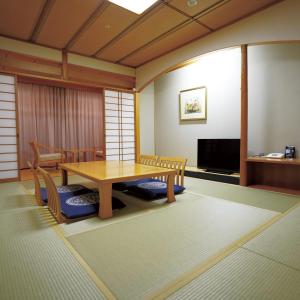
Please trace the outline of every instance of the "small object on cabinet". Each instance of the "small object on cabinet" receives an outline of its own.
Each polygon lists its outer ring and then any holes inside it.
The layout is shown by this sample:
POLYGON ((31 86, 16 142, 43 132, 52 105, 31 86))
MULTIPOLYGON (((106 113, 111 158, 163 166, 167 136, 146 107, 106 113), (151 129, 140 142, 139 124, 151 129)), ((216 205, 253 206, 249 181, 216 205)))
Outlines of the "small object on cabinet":
POLYGON ((289 158, 290 159, 295 158, 295 146, 291 146, 287 145, 285 148, 285 158, 289 158))
POLYGON ((284 158, 284 154, 282 153, 270 153, 264 157, 269 158, 274 158, 279 159, 284 158))

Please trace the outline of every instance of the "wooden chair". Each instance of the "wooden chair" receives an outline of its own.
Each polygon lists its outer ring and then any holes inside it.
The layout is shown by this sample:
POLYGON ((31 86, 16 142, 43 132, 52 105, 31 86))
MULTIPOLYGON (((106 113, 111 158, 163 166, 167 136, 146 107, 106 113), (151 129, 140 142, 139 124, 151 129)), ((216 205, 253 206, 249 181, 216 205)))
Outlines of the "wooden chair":
POLYGON ((154 155, 140 155, 139 158, 138 163, 147 165, 156 166, 158 161, 158 156, 154 155))
POLYGON ((96 161, 98 157, 99 158, 101 159, 99 160, 103 160, 105 159, 105 155, 103 150, 98 148, 99 147, 94 147, 93 150, 93 160, 96 161))
MULTIPOLYGON (((157 166, 176 170, 175 183, 176 184, 182 186, 184 186, 184 174, 187 161, 187 159, 186 158, 178 157, 159 157, 157 166)), ((162 178, 158 178, 161 179, 159 180, 166 181, 166 179, 164 175, 162 178)))
MULTIPOLYGON (((132 194, 137 197, 152 201, 153 200, 168 196, 167 195, 167 176, 160 176, 153 178, 148 180, 148 181, 137 184, 132 185, 128 187, 128 193, 132 194)), ((172 169, 176 170, 176 173, 174 185, 174 193, 178 194, 182 193, 185 189, 184 184, 184 173, 187 160, 185 158, 177 157, 159 157, 158 159, 157 166, 164 168, 172 169)))
MULTIPOLYGON (((89 217, 97 215, 99 210, 99 193, 97 190, 96 192, 86 188, 82 189, 83 186, 79 185, 69 185, 65 186, 57 187, 49 173, 38 166, 37 170, 39 174, 41 174, 45 182, 47 191, 48 199, 48 208, 57 221, 59 223, 77 221, 85 219, 89 217), (73 187, 73 191, 67 189, 73 187)), ((112 210, 121 209, 126 206, 123 202, 116 198, 112 196, 112 210)))
POLYGON ((27 162, 27 163, 32 172, 34 181, 35 189, 35 198, 38 206, 45 206, 47 203, 47 197, 46 190, 43 188, 41 188, 40 181, 37 172, 37 170, 33 168, 32 164, 28 161, 27 162))
POLYGON ((35 169, 40 166, 41 163, 56 163, 56 168, 58 165, 58 163, 63 163, 64 161, 64 157, 63 150, 48 146, 40 144, 35 141, 29 142, 34 154, 34 159, 33 166, 35 169), (40 154, 40 149, 44 149, 49 153, 44 154, 40 154))
MULTIPOLYGON (((69 221, 81 220, 87 217, 87 215, 82 216, 81 217, 79 212, 79 216, 77 217, 72 218, 68 218, 64 213, 62 209, 62 204, 63 201, 67 202, 67 199, 62 199, 59 194, 56 186, 52 178, 48 172, 43 169, 39 167, 38 166, 37 170, 39 174, 41 174, 45 182, 47 191, 48 199, 48 208, 57 221, 58 223, 71 222, 69 221)), ((77 199, 76 201, 80 201, 84 195, 88 195, 92 194, 93 198, 97 200, 99 203, 99 194, 94 192, 90 191, 90 193, 76 195, 77 199)), ((91 214, 88 215, 89 216, 96 215, 98 211, 98 208, 96 204, 91 214)), ((75 196, 68 196, 68 200, 69 199, 75 196)), ((77 207, 80 209, 80 206, 77 207)))

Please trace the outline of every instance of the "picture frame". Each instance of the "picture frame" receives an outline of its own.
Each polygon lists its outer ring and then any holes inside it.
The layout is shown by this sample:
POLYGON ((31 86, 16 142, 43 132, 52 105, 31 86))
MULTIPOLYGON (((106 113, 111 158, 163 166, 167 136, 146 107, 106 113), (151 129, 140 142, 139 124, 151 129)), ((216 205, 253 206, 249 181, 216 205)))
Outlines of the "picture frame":
POLYGON ((197 120, 206 120, 207 118, 207 90, 205 86, 201 86, 203 87, 199 87, 183 90, 181 90, 179 96, 180 116, 180 120, 182 121, 197 120))

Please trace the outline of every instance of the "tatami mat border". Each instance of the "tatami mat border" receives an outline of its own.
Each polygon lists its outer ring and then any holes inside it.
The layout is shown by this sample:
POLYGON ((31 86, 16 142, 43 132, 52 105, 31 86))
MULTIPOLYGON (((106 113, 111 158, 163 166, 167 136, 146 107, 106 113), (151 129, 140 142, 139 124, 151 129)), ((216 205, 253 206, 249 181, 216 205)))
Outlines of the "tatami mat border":
POLYGON ((185 274, 184 274, 171 283, 160 289, 148 297, 147 299, 154 299, 156 300, 161 299, 165 299, 172 294, 212 267, 226 257, 231 254, 250 240, 252 239, 276 222, 281 219, 295 209, 300 206, 300 202, 283 213, 279 213, 268 221, 252 231, 247 234, 243 237, 237 241, 228 246, 202 264, 196 267, 192 270, 185 274))

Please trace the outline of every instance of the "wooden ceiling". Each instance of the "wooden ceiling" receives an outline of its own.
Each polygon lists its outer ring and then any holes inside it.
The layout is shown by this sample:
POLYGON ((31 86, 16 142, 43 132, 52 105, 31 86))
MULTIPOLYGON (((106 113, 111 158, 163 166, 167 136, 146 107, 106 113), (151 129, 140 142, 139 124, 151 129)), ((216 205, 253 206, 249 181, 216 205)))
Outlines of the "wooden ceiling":
POLYGON ((197 5, 189 7, 186 0, 160 0, 142 14, 138 15, 122 8, 105 0, 0 0, 0 35, 6 36, 79 54, 133 67, 137 67, 162 55, 195 40, 259 11, 283 0, 199 0, 197 5))

